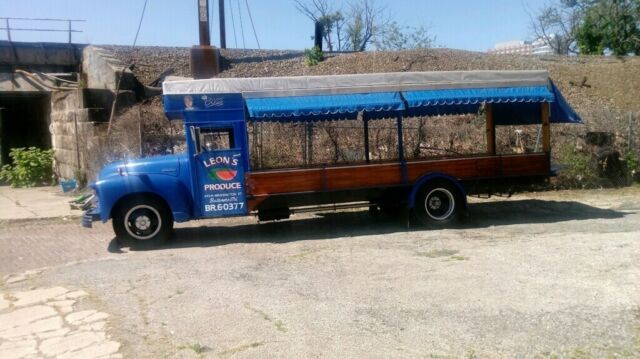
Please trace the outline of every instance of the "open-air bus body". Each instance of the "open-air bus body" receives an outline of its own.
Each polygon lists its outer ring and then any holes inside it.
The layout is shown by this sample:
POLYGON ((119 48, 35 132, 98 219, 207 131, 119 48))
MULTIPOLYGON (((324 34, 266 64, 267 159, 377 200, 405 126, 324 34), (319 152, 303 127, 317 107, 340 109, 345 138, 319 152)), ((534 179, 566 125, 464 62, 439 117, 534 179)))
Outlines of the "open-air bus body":
POLYGON ((83 216, 83 225, 90 227, 93 220, 112 221, 115 233, 120 238, 139 243, 157 243, 169 238, 174 222, 255 214, 262 220, 285 219, 295 212, 359 206, 376 206, 389 210, 409 209, 421 223, 444 223, 466 208, 466 195, 493 190, 498 186, 544 180, 552 175, 550 160, 551 145, 550 123, 580 123, 581 119, 566 102, 545 71, 474 71, 469 72, 427 72, 261 78, 240 78, 166 81, 163 85, 164 109, 168 119, 184 119, 187 150, 185 154, 145 158, 107 165, 91 185, 99 201, 83 216), (347 121, 361 119, 364 141, 362 160, 355 163, 329 164, 272 169, 251 168, 247 124, 271 121, 306 123, 317 121, 347 121), (407 160, 404 154, 402 126, 405 118, 479 113, 480 109, 486 116, 486 151, 478 154, 407 160), (496 153, 495 125, 518 125, 538 123, 541 127, 542 152, 501 155, 496 153), (372 121, 393 118, 397 131, 397 159, 384 161, 370 159, 368 126, 372 121))

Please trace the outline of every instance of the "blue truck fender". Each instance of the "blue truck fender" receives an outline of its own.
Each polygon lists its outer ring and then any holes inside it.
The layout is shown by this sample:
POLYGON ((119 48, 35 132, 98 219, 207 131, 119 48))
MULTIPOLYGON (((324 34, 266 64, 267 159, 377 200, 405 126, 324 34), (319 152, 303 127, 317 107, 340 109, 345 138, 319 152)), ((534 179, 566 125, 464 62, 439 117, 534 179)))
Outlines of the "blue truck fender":
POLYGON ((104 222, 108 221, 111 217, 113 208, 124 198, 133 195, 141 195, 150 194, 161 198, 169 207, 176 222, 182 222, 193 218, 193 210, 191 195, 189 189, 176 177, 158 174, 132 174, 127 176, 110 177, 95 184, 99 199, 100 219, 104 222))
POLYGON ((414 184, 409 195, 408 202, 408 207, 412 209, 415 207, 415 201, 418 193, 422 186, 431 181, 438 180, 444 180, 449 182, 459 190, 463 202, 461 207, 467 209, 466 191, 460 182, 455 178, 449 175, 442 173, 437 172, 433 172, 425 175, 419 178, 414 184))

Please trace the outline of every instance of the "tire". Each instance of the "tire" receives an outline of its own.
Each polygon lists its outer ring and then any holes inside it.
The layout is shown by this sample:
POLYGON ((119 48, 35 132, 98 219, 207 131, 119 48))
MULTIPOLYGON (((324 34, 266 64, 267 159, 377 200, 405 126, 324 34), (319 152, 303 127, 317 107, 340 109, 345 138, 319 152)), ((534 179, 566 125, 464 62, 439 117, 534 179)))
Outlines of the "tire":
POLYGON ((450 223, 458 217, 462 203, 461 195, 457 189, 450 183, 443 181, 432 182, 425 184, 420 190, 415 200, 414 213, 416 218, 420 224, 427 226, 442 226, 450 223))
POLYGON ((164 243, 170 238, 173 227, 173 219, 171 213, 166 205, 160 200, 150 197, 134 197, 124 202, 115 210, 112 221, 114 231, 119 242, 123 245, 128 245, 137 249, 147 249, 157 247, 164 243))

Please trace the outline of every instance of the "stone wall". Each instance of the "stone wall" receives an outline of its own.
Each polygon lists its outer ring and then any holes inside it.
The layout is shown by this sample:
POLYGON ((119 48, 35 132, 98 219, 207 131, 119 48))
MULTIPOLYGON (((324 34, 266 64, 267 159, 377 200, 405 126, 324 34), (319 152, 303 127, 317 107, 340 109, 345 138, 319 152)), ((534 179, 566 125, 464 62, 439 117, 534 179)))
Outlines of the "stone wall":
POLYGON ((52 147, 55 152, 55 170, 60 178, 76 178, 78 169, 84 173, 89 166, 91 154, 97 140, 96 125, 89 120, 89 109, 82 108, 82 90, 53 92, 51 96, 51 122, 50 129, 52 136, 52 147))

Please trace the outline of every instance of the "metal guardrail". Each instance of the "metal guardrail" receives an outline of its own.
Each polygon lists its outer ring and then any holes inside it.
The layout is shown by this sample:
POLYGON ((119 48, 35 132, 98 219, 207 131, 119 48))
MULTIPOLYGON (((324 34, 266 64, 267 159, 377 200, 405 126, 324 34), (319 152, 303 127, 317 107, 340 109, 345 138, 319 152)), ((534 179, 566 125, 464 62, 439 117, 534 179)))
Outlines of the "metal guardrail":
POLYGON ((72 44, 72 33, 80 33, 84 31, 80 30, 73 29, 73 23, 80 22, 86 22, 86 20, 70 19, 60 19, 38 18, 31 18, 9 17, 0 17, 0 20, 4 20, 5 23, 5 27, 0 27, 0 30, 5 30, 7 35, 7 40, 12 43, 11 32, 14 31, 21 31, 44 32, 64 32, 68 33, 68 43, 72 44), (44 22, 60 22, 67 23, 67 29, 58 29, 36 28, 23 28, 11 27, 11 20, 21 21, 44 22))

